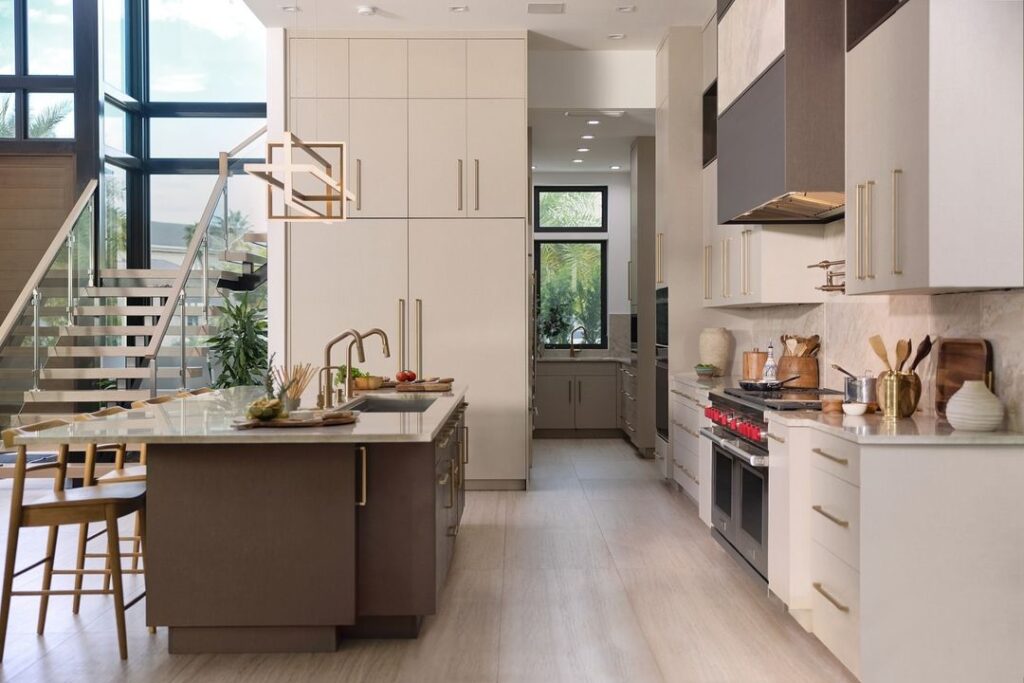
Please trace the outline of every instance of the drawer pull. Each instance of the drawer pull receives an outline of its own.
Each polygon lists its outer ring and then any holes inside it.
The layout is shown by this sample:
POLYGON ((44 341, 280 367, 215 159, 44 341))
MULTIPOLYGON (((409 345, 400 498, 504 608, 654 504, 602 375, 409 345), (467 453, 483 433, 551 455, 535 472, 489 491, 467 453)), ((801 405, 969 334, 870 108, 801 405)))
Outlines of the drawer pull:
POLYGON ((631 401, 636 401, 635 397, 628 392, 623 392, 623 393, 625 397, 626 398, 631 401))
POLYGON ((821 505, 812 505, 812 509, 816 512, 837 525, 844 528, 849 528, 849 521, 837 517, 824 510, 821 505))
POLYGON ((840 602, 833 596, 825 590, 820 582, 813 582, 812 585, 814 589, 818 592, 837 609, 842 612, 846 613, 850 612, 850 608, 840 602))
POLYGON ((830 454, 826 452, 819 448, 812 448, 812 452, 821 456, 838 464, 845 466, 849 464, 849 460, 845 458, 841 458, 830 454))
POLYGON ((785 438, 776 435, 770 432, 767 432, 766 435, 769 439, 773 440, 779 443, 786 443, 785 438))
POLYGON ((689 395, 675 389, 670 389, 671 393, 675 394, 682 397, 692 401, 693 400, 695 400, 689 395))

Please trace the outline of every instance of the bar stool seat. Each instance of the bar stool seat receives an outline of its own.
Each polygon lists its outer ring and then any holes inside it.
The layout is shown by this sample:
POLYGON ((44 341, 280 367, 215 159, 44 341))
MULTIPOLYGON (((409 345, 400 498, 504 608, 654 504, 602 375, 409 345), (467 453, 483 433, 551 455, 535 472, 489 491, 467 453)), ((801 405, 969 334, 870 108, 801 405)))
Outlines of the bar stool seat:
POLYGON ((135 512, 141 508, 144 503, 146 488, 144 483, 127 482, 98 487, 87 487, 50 492, 37 499, 22 505, 23 512, 21 522, 22 526, 50 526, 56 523, 69 524, 91 521, 100 522, 106 520, 105 506, 111 506, 119 517, 135 512))
POLYGON ((99 477, 97 481, 106 484, 110 483, 133 482, 144 482, 146 479, 147 469, 147 465, 131 465, 121 468, 112 470, 103 476, 99 477))

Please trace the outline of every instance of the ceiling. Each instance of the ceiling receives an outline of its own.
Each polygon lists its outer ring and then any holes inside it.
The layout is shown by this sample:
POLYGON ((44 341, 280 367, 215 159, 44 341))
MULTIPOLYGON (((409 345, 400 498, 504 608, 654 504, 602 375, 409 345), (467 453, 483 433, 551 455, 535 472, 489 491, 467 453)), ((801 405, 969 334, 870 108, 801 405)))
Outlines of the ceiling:
POLYGON ((454 30, 530 30, 530 49, 611 49, 654 50, 669 25, 703 25, 713 10, 714 0, 565 0, 563 14, 527 14, 528 0, 367 0, 363 2, 347 0, 245 0, 265 26, 379 31, 454 30), (355 9, 361 5, 372 6, 378 11, 373 16, 359 16, 355 9), (468 10, 459 14, 448 10, 453 5, 466 5, 468 10), (615 9, 621 6, 635 6, 635 11, 623 14, 615 9), (297 5, 301 12, 285 12, 280 7, 297 5), (612 41, 607 35, 620 32, 626 37, 612 41))
POLYGON ((632 142, 637 136, 654 135, 655 110, 651 109, 639 109, 621 110, 624 114, 618 118, 596 114, 592 116, 566 116, 564 110, 530 109, 529 114, 529 124, 532 129, 532 162, 535 172, 613 172, 612 165, 619 165, 622 172, 629 171, 630 148, 632 142), (594 135, 594 140, 581 140, 583 134, 594 135), (581 147, 590 148, 589 152, 582 153, 575 151, 581 147), (599 120, 599 125, 588 125, 587 120, 599 120), (573 159, 582 159, 583 163, 573 163, 573 159))

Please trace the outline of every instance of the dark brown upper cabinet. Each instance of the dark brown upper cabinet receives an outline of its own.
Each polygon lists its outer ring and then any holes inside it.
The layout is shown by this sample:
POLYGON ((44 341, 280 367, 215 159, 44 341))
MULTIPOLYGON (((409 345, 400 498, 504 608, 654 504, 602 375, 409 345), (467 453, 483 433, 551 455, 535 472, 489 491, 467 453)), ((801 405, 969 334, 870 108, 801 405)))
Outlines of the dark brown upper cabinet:
POLYGON ((786 0, 785 4, 757 0, 734 0, 719 22, 718 124, 717 129, 718 185, 718 223, 826 223, 844 215, 844 4, 842 0, 786 0), (749 66, 772 58, 771 45, 777 56, 758 73, 749 73, 749 66))

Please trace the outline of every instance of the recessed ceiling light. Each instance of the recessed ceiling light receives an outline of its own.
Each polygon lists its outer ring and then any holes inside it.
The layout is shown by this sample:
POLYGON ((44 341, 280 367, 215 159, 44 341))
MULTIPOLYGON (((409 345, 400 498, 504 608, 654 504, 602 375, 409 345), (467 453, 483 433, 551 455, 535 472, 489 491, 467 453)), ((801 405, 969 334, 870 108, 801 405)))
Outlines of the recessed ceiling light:
POLYGON ((585 153, 590 151, 590 149, 585 147, 580 147, 582 148, 578 148, 576 151, 581 153, 585 153))
POLYGON ((621 170, 621 166, 617 165, 613 165, 609 167, 612 170, 618 171, 616 170, 621 170))
POLYGON ((573 159, 573 163, 579 164, 583 163, 583 160, 581 159, 573 159))
POLYGON ((536 168, 536 166, 535 165, 531 165, 531 170, 535 170, 536 168))
POLYGON ((457 13, 464 13, 469 11, 469 5, 453 5, 448 8, 450 12, 457 13))
POLYGON ((601 121, 594 119, 592 119, 587 121, 588 126, 589 125, 599 125, 601 121))
POLYGON ((625 34, 621 33, 613 33, 607 35, 607 38, 611 40, 621 40, 625 38, 625 34))
POLYGON ((636 5, 620 5, 615 8, 616 12, 623 13, 632 13, 636 11, 636 5))
POLYGON ((300 12, 302 11, 300 7, 296 5, 288 5, 284 6, 280 6, 280 10, 286 12, 300 12))
POLYGON ((565 10, 565 3, 553 2, 530 2, 527 6, 527 13, 532 14, 563 14, 565 10))
POLYGON ((581 136, 581 139, 586 140, 590 140, 594 139, 595 135, 586 134, 581 136))
POLYGON ((372 6, 364 6, 358 6, 356 9, 357 14, 361 16, 371 16, 377 13, 377 9, 372 6))

